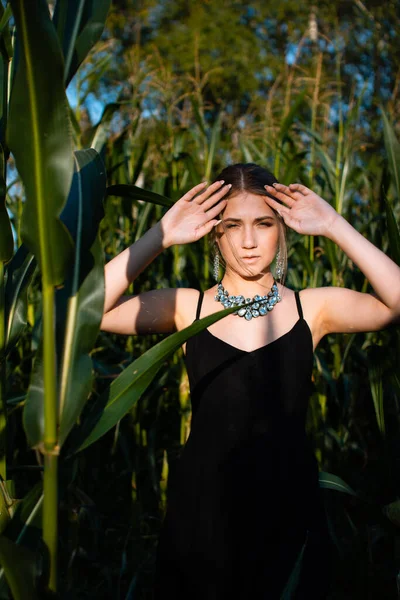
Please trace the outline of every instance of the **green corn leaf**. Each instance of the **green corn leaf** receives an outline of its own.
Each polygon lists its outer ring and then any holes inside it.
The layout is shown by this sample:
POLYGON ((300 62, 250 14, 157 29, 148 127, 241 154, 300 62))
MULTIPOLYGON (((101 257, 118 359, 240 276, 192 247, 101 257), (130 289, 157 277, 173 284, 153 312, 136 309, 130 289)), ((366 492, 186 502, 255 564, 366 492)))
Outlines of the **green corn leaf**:
POLYGON ((241 139, 239 143, 240 149, 244 158, 244 162, 249 163, 253 163, 255 162, 247 144, 242 140, 241 139))
POLYGON ((132 178, 133 183, 135 183, 139 177, 140 174, 143 168, 144 163, 146 158, 149 145, 148 141, 146 141, 143 145, 140 152, 138 157, 135 161, 134 168, 134 170, 132 178))
POLYGON ((24 543, 24 547, 30 548, 32 551, 36 548, 41 536, 41 522, 43 499, 43 485, 40 481, 32 488, 22 500, 18 501, 15 511, 4 532, 7 538, 19 544, 24 543))
POLYGON ((300 551, 297 559, 290 576, 285 587, 281 596, 280 600, 289 600, 293 599, 299 582, 301 572, 301 568, 304 554, 307 544, 308 534, 308 530, 307 532, 306 539, 300 551))
POLYGON ((28 289, 37 265, 35 258, 23 244, 6 267, 5 308, 6 330, 6 355, 14 348, 25 328, 27 323, 28 289))
POLYGON ((304 246, 302 241, 300 241, 295 244, 294 248, 294 252, 297 254, 303 265, 306 269, 311 280, 314 275, 314 271, 313 264, 310 259, 307 251, 304 246))
POLYGON ((206 125, 204 119, 203 113, 200 111, 199 102, 192 96, 191 95, 190 100, 193 109, 193 113, 194 119, 198 126, 204 138, 207 138, 206 125))
POLYGON ((82 430, 79 435, 79 451, 89 446, 110 430, 136 403, 167 359, 192 336, 208 327, 230 313, 234 312, 237 308, 233 307, 208 316, 194 323, 180 332, 176 332, 157 344, 132 363, 113 381, 109 389, 98 399, 83 425, 82 430))
POLYGON ((308 153, 308 151, 304 151, 295 154, 288 159, 286 164, 284 173, 281 178, 280 182, 286 185, 288 185, 293 182, 303 180, 302 174, 304 160, 308 153))
POLYGON ((101 152, 107 140, 107 138, 111 121, 115 113, 119 110, 121 103, 111 103, 106 105, 99 121, 95 126, 85 133, 85 145, 89 146, 101 154, 101 152))
POLYGON ((67 86, 90 51, 101 36, 109 9, 111 5, 111 0, 57 0, 53 16, 53 20, 63 51, 65 63, 65 84, 67 86))
POLYGON ((324 250, 325 248, 325 253, 329 261, 330 266, 330 270, 336 272, 338 268, 337 252, 337 246, 328 238, 324 238, 323 240, 324 250))
POLYGON ((167 197, 148 190, 143 189, 134 185, 126 184, 120 184, 118 185, 114 185, 107 187, 107 196, 115 196, 126 197, 133 200, 140 200, 154 203, 169 208, 173 205, 173 201, 167 197))
POLYGON ((302 107, 305 101, 306 90, 303 90, 296 98, 287 115, 283 121, 280 129, 279 136, 281 143, 285 138, 290 128, 299 114, 302 107))
POLYGON ((387 115, 382 106, 381 108, 383 123, 384 141, 390 172, 397 196, 397 199, 400 200, 400 144, 390 123, 387 115))
POLYGON ((336 186, 336 175, 335 166, 332 160, 327 152, 322 149, 323 148, 318 147, 316 154, 317 158, 320 160, 321 164, 326 176, 326 180, 328 184, 330 190, 333 196, 335 194, 336 186))
MULTIPOLYGON (((103 314, 104 296, 104 268, 103 253, 97 233, 103 213, 102 201, 105 195, 106 181, 104 166, 98 154, 93 150, 76 152, 77 169, 70 196, 75 198, 75 206, 69 201, 66 208, 71 210, 75 208, 73 216, 76 221, 76 251, 72 269, 66 281, 65 287, 57 292, 57 319, 61 325, 65 322, 65 330, 63 334, 63 349, 60 373, 60 432, 59 445, 61 446, 78 418, 91 390, 93 375, 93 367, 89 353, 92 349, 98 335, 103 314)), ((66 222, 64 213, 61 218, 66 222)))
MULTIPOLYGON (((60 362, 58 369, 60 376, 59 407, 60 445, 62 444, 79 415, 88 397, 92 383, 92 364, 89 354, 97 337, 103 313, 104 291, 104 276, 103 255, 97 237, 98 228, 104 213, 102 203, 104 197, 106 180, 104 166, 97 152, 92 149, 75 152, 76 169, 67 203, 60 217, 75 241, 75 253, 66 277, 65 284, 56 294, 56 320, 57 356, 60 362)), ((24 428, 31 446, 37 447, 42 442, 44 431, 44 423, 43 343, 40 342, 36 357, 23 415, 24 428)))
POLYGON ((222 112, 220 112, 216 119, 211 131, 209 140, 207 156, 205 170, 205 180, 210 182, 213 167, 218 149, 219 142, 221 133, 222 117, 222 112))
POLYGON ((356 497, 357 495, 348 484, 347 484, 339 477, 333 474, 326 472, 319 472, 319 484, 321 488, 328 489, 345 493, 352 495, 356 497))
POLYGON ((58 218, 68 196, 73 174, 73 158, 68 111, 63 82, 63 59, 57 36, 49 16, 46 0, 27 2, 20 0, 10 0, 17 28, 17 37, 20 48, 19 60, 11 96, 8 130, 8 144, 15 157, 17 168, 24 184, 27 200, 24 207, 21 226, 21 237, 37 259, 45 284, 56 286, 62 284, 72 251, 72 242, 67 230, 58 218))
POLYGON ((389 244, 390 252, 391 256, 396 263, 400 266, 400 232, 391 206, 389 202, 386 197, 384 197, 386 216, 387 228, 389 240, 389 244))
POLYGON ((383 437, 385 437, 385 424, 383 400, 383 374, 381 350, 375 346, 371 346, 368 350, 368 371, 371 393, 374 405, 377 424, 380 432, 383 437))
POLYGON ((29 550, 16 544, 4 536, 0 536, 0 564, 2 565, 6 579, 11 591, 14 600, 39 600, 39 596, 36 591, 35 587, 36 569, 36 559, 34 554, 29 550))

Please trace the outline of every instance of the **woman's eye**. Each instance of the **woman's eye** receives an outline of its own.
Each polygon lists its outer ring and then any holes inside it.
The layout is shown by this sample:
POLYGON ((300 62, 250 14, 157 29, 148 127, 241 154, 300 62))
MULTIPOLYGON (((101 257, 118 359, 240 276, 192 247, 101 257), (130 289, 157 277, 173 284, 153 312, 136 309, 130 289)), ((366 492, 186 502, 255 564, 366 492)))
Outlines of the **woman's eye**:
POLYGON ((262 226, 267 227, 271 227, 272 225, 272 223, 270 222, 263 222, 259 224, 262 226))
POLYGON ((227 224, 226 227, 228 229, 230 229, 238 227, 238 225, 236 224, 227 224))

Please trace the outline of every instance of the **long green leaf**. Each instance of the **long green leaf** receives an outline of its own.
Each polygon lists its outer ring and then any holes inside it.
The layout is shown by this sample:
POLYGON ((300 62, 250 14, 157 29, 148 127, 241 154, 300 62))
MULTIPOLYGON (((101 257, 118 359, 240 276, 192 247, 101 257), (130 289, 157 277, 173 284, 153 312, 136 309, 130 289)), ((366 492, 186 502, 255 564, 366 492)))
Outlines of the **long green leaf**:
POLYGON ((280 130, 279 134, 280 142, 283 142, 290 128, 299 114, 303 104, 305 103, 306 90, 303 90, 296 98, 287 115, 283 121, 280 130))
POLYGON ((176 332, 154 346, 124 370, 113 382, 108 390, 99 398, 85 422, 80 435, 79 450, 86 448, 108 432, 135 404, 148 386, 164 363, 166 359, 191 337, 227 315, 235 311, 235 306, 208 316, 194 323, 180 332, 176 332))
POLYGON ((285 587, 281 596, 280 600, 290 600, 294 597, 299 581, 304 553, 306 549, 308 536, 308 530, 307 532, 306 539, 300 551, 297 559, 290 576, 285 587))
MULTIPOLYGON (((64 287, 56 292, 56 332, 58 344, 57 355, 59 362, 58 371, 60 375, 59 404, 59 446, 64 441, 79 415, 91 389, 92 381, 92 363, 88 354, 92 348, 98 334, 103 311, 104 291, 103 277, 104 273, 102 252, 97 239, 98 228, 104 213, 102 202, 104 197, 106 180, 104 166, 97 152, 92 149, 75 152, 76 170, 67 203, 60 217, 75 241, 75 254, 68 271, 64 287)), ((43 341, 41 340, 36 356, 23 415, 24 428, 30 444, 35 447, 39 446, 43 440, 44 430, 43 412, 44 408, 43 341)))
POLYGON ((40 600, 35 588, 36 568, 36 561, 35 556, 31 551, 16 544, 4 536, 0 536, 0 563, 4 570, 6 578, 11 590, 13 599, 16 600, 40 600))
POLYGON ((321 488, 328 489, 345 493, 352 495, 356 497, 357 495, 348 484, 347 484, 339 477, 331 473, 321 471, 319 474, 319 484, 321 488))
POLYGON ((374 405, 377 424, 381 434, 384 438, 386 432, 384 415, 383 394, 383 374, 381 352, 377 347, 372 346, 368 350, 368 371, 371 393, 374 405))
POLYGON ((62 284, 66 270, 71 257, 72 242, 67 230, 58 218, 68 196, 73 174, 73 158, 68 111, 63 82, 63 59, 57 36, 49 16, 46 0, 35 0, 31 2, 20 0, 10 0, 17 28, 17 37, 21 52, 11 96, 8 135, 8 143, 15 157, 17 169, 23 181, 27 198, 24 208, 21 226, 21 236, 37 259, 45 284, 56 286, 62 284))
POLYGON ((140 200, 154 203, 168 208, 173 205, 173 201, 167 197, 148 190, 143 189, 134 185, 127 184, 111 185, 107 189, 107 196, 115 196, 126 197, 135 200, 140 200))
POLYGON ((60 41, 63 51, 65 62, 65 82, 67 86, 94 45, 100 39, 108 12, 111 5, 111 0, 57 0, 54 12, 53 19, 60 41))
MULTIPOLYGON (((103 314, 104 296, 104 267, 103 254, 97 234, 100 221, 104 213, 102 204, 106 188, 105 168, 98 154, 93 150, 76 152, 77 169, 70 196, 75 199, 74 205, 68 200, 66 208, 71 210, 76 224, 74 235, 76 242, 76 251, 72 269, 64 288, 57 293, 57 319, 61 324, 65 323, 62 358, 60 370, 60 430, 59 445, 61 446, 78 418, 91 390, 93 366, 89 353, 92 349, 98 335, 103 314)), ((66 223, 64 213, 62 217, 66 223)))
POLYGON ((106 105, 104 109, 101 117, 98 123, 87 132, 85 132, 84 139, 85 145, 89 146, 98 152, 101 153, 105 143, 106 143, 111 121, 114 115, 119 109, 121 105, 120 103, 111 103, 106 105))
POLYGON ((34 550, 41 536, 41 512, 43 501, 43 484, 40 482, 31 488, 27 494, 17 505, 14 513, 4 532, 7 538, 19 544, 24 542, 24 546, 34 550))
POLYGON ((381 108, 383 122, 384 142, 390 171, 393 183, 396 190, 397 198, 400 202, 400 144, 390 123, 387 115, 382 106, 381 108))
POLYGON ((8 354, 18 341, 26 326, 27 320, 27 307, 28 303, 27 292, 36 268, 36 261, 33 256, 23 244, 18 250, 6 268, 5 305, 6 333, 6 344, 5 353, 8 354))
POLYGON ((208 145, 207 152, 207 156, 205 168, 205 180, 210 180, 216 156, 218 149, 221 132, 222 120, 222 112, 220 112, 211 130, 210 139, 208 145))

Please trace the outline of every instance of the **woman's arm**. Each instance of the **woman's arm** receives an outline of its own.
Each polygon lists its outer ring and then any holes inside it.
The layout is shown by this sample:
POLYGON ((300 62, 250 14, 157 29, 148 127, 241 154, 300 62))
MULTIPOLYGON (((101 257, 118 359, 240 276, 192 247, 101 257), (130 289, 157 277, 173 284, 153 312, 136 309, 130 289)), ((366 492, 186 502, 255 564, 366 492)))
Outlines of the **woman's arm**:
POLYGON ((105 267, 105 293, 104 314, 101 329, 124 334, 149 333, 166 333, 174 330, 177 326, 179 297, 190 291, 166 289, 155 290, 134 296, 123 296, 126 289, 147 266, 165 249, 175 244, 182 244, 194 242, 210 232, 217 222, 216 218, 227 203, 223 198, 230 186, 223 186, 223 182, 217 182, 207 188, 205 183, 194 187, 171 207, 159 222, 134 244, 112 259, 105 267))
POLYGON ((369 331, 382 329, 391 323, 400 321, 400 267, 356 230, 326 202, 316 194, 301 184, 292 184, 288 187, 276 183, 275 189, 268 187, 267 191, 285 204, 281 204, 267 197, 266 202, 281 213, 287 225, 300 233, 311 235, 323 235, 335 242, 360 269, 373 287, 377 297, 343 288, 321 288, 313 291, 313 302, 318 310, 323 334, 334 332, 369 331))

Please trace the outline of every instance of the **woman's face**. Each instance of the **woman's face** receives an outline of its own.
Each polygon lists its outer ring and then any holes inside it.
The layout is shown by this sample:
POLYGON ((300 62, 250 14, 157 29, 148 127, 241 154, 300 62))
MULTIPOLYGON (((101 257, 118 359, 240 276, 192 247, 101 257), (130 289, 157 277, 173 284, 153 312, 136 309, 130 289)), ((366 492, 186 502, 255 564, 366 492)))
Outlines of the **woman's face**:
POLYGON ((277 216, 274 212, 266 203, 263 196, 246 192, 241 192, 229 198, 227 205, 221 217, 227 234, 221 225, 217 226, 217 242, 226 265, 244 277, 254 276, 268 272, 277 251, 280 227, 277 216))

